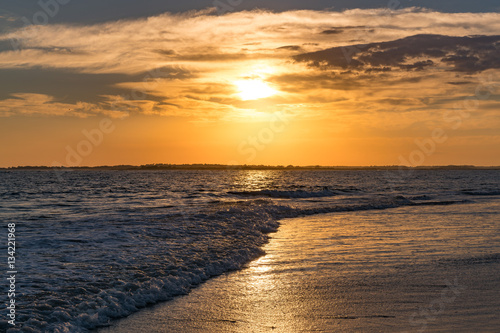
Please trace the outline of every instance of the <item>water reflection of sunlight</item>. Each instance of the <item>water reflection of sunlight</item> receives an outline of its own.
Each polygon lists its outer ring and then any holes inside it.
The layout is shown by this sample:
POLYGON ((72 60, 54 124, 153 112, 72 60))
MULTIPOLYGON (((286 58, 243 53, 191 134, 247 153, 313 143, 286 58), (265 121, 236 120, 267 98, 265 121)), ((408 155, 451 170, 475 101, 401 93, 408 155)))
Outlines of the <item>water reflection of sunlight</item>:
POLYGON ((267 256, 264 256, 252 263, 249 269, 252 273, 249 276, 247 283, 248 288, 251 293, 260 293, 271 290, 276 286, 276 276, 272 269, 272 265, 273 259, 267 256))
POLYGON ((278 177, 279 172, 274 170, 250 170, 241 173, 240 177, 236 180, 236 184, 243 189, 248 191, 255 190, 269 189, 276 181, 278 177))
POLYGON ((241 273, 245 277, 241 280, 245 303, 246 320, 251 323, 248 327, 241 326, 238 331, 243 333, 266 332, 289 332, 310 331, 311 325, 311 319, 303 313, 307 309, 301 300, 305 297, 303 293, 308 287, 306 281, 294 274, 295 263, 303 261, 302 251, 296 249, 303 244, 303 237, 296 238, 297 234, 297 226, 284 226, 278 231, 279 235, 273 234, 270 242, 264 246, 265 255, 250 263, 248 269, 241 273))
POLYGON ((272 266, 271 266, 273 261, 272 256, 264 256, 251 263, 250 268, 253 271, 257 273, 263 273, 267 272, 271 270, 272 266))

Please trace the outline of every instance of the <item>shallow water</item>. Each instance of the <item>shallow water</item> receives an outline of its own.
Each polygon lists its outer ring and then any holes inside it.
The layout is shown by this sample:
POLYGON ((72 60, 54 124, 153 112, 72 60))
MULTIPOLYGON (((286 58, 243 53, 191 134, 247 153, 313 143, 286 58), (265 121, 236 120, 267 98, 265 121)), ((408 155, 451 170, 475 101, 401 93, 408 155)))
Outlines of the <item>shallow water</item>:
POLYGON ((283 220, 280 229, 264 247, 266 255, 252 262, 242 271, 228 273, 209 281, 188 295, 143 311, 116 323, 108 329, 101 329, 99 333, 166 332, 373 332, 469 332, 473 331, 496 332, 500 324, 500 275, 500 229, 499 222, 500 208, 498 203, 487 202, 462 206, 403 207, 390 210, 326 214, 283 220))

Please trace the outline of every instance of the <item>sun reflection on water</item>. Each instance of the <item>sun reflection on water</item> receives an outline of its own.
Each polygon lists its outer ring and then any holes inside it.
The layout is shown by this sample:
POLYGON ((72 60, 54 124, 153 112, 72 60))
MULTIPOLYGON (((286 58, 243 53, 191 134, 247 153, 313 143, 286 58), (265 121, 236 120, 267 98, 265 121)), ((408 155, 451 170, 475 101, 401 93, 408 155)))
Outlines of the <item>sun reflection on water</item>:
POLYGON ((235 185, 247 191, 259 190, 268 189, 272 188, 274 184, 276 184, 279 177, 280 172, 272 170, 253 170, 244 172, 235 180, 235 185))

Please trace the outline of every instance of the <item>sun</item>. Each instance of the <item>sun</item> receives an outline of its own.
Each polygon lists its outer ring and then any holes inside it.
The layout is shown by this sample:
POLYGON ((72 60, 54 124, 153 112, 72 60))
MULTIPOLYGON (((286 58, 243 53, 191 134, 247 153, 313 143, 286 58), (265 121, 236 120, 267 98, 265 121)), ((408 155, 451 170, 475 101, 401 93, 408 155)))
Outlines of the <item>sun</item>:
POLYGON ((248 100, 253 100, 270 97, 270 96, 274 95, 278 92, 269 86, 268 84, 261 80, 257 79, 251 79, 247 80, 234 81, 234 84, 238 87, 239 91, 239 95, 241 99, 245 101, 248 100))

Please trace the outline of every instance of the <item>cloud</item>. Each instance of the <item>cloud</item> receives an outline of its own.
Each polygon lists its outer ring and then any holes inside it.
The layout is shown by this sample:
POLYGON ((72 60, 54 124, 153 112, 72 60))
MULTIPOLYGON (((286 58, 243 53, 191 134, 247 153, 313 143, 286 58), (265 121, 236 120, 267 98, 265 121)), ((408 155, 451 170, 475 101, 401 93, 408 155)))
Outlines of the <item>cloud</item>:
POLYGON ((475 83, 471 81, 454 81, 452 82, 447 82, 447 84, 454 85, 467 85, 475 83))
POLYGON ((500 14, 445 14, 406 8, 400 11, 378 10, 353 10, 344 12, 306 11, 296 11, 276 13, 262 11, 240 12, 217 17, 206 13, 165 14, 144 19, 118 21, 84 26, 66 25, 62 24, 41 26, 32 26, 0 34, 3 50, 0 54, 0 69, 17 67, 28 68, 37 66, 55 68, 63 68, 88 73, 107 73, 134 74, 170 64, 178 64, 186 61, 198 63, 233 60, 248 60, 265 57, 261 52, 268 49, 271 56, 272 51, 284 45, 300 45, 307 46, 306 52, 353 44, 351 40, 363 40, 369 44, 394 40, 418 34, 481 35, 495 34, 500 28, 500 14), (13 52, 9 44, 17 45, 20 52, 13 52), (324 31, 344 31, 336 34, 320 33, 324 31))
POLYGON ((331 29, 325 30, 320 33, 324 34, 339 34, 344 32, 344 29, 340 28, 335 28, 331 29))
POLYGON ((420 70, 444 64, 450 66, 449 70, 470 73, 480 72, 489 69, 495 69, 500 68, 500 36, 480 36, 460 37, 437 35, 417 35, 386 42, 344 46, 293 56, 297 62, 305 62, 312 66, 326 68, 340 69, 369 70, 379 69, 386 70, 393 69, 420 70))
POLYGON ((334 35, 344 33, 347 31, 352 30, 363 31, 371 33, 375 31, 375 29, 370 28, 363 26, 339 26, 337 27, 332 27, 328 29, 321 32, 321 34, 334 35))
POLYGON ((99 114, 120 105, 119 112, 188 116, 193 118, 214 119, 247 109, 268 110, 283 108, 301 109, 301 115, 329 117, 334 113, 392 112, 418 112, 432 104, 419 103, 446 93, 451 99, 462 98, 472 87, 457 82, 477 82, 477 74, 500 69, 498 53, 500 14, 446 14, 413 8, 395 11, 386 9, 352 10, 341 12, 303 10, 276 13, 260 10, 237 12, 219 16, 206 12, 175 14, 168 13, 145 18, 87 25, 57 24, 9 30, 0 35, 0 99, 4 115, 33 113, 77 116, 99 114), (234 81, 256 79, 266 82, 280 94, 261 101, 241 101, 234 81), (85 107, 78 107, 77 103, 87 103, 85 107), (17 45, 19 49, 14 51, 11 45, 17 45))
POLYGON ((279 50, 284 50, 297 51, 301 51, 303 50, 301 46, 295 45, 289 45, 285 46, 282 46, 276 49, 279 50))
POLYGON ((87 117, 91 115, 102 114, 112 117, 117 118, 128 116, 128 112, 119 111, 114 109, 109 109, 101 105, 82 102, 77 102, 72 104, 68 103, 63 103, 57 102, 53 96, 41 94, 25 93, 12 94, 10 98, 0 100, 0 117, 16 115, 34 115, 57 116, 66 116, 87 117))
POLYGON ((104 100, 100 95, 117 95, 127 93, 127 91, 116 87, 116 84, 129 80, 140 80, 141 76, 133 76, 122 74, 86 74, 82 73, 76 74, 73 71, 37 68, 15 68, 11 69, 0 69, 0 100, 8 97, 12 94, 23 92, 42 94, 53 96, 56 100, 68 103, 75 103, 79 101, 86 101, 90 103, 96 103, 104 100))

